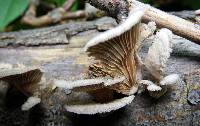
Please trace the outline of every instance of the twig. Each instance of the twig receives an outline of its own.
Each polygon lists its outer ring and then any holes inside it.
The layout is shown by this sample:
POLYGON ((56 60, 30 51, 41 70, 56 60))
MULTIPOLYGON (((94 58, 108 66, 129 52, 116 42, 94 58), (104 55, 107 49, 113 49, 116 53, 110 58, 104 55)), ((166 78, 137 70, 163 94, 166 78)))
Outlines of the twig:
POLYGON ((98 8, 106 11, 113 17, 114 17, 119 20, 122 19, 123 19, 127 12, 128 8, 130 6, 134 8, 137 8, 146 9, 145 14, 142 19, 144 22, 148 22, 152 21, 156 22, 157 26, 160 28, 167 28, 173 31, 174 34, 181 36, 190 40, 198 44, 200 44, 200 26, 198 25, 178 17, 164 12, 160 10, 150 6, 137 1, 135 0, 128 0, 131 1, 129 5, 125 1, 121 6, 117 6, 117 3, 120 4, 119 0, 88 0, 91 5, 93 5, 98 8), (125 13, 121 14, 121 10, 126 10, 125 13), (110 5, 112 2, 113 6, 111 8, 110 5))
POLYGON ((69 12, 69 10, 72 6, 76 0, 67 0, 64 5, 63 7, 67 13, 68 10, 69 12))
POLYGON ((117 19, 118 23, 119 22, 123 20, 126 19, 126 18, 128 15, 129 8, 127 0, 87 0, 85 1, 89 3, 93 6, 108 13, 110 16, 116 19, 117 19))
POLYGON ((155 8, 137 1, 134 1, 132 5, 132 7, 136 8, 139 7, 143 8, 147 8, 147 12, 146 10, 144 17, 143 15, 143 21, 146 22, 152 21, 156 22, 157 26, 161 28, 167 28, 173 31, 174 34, 178 35, 193 41, 194 42, 198 44, 200 44, 200 26, 191 22, 175 16, 164 12, 155 8))
POLYGON ((60 21, 68 19, 72 19, 83 18, 87 16, 88 15, 84 12, 86 11, 82 11, 70 12, 64 13, 62 9, 60 8, 56 10, 53 11, 55 12, 51 12, 46 15, 39 17, 23 17, 22 22, 22 23, 27 24, 33 26, 37 26, 35 27, 47 25, 59 22, 60 21), (55 14, 56 13, 58 14, 55 14))
POLYGON ((67 12, 62 8, 56 8, 51 11, 45 15, 38 17, 36 17, 36 10, 37 4, 33 1, 35 0, 33 0, 30 5, 28 10, 24 16, 21 21, 22 23, 27 24, 29 25, 39 27, 37 26, 42 26, 51 24, 56 23, 63 20, 70 19, 82 18, 87 17, 87 13, 84 11, 68 12, 67 12))

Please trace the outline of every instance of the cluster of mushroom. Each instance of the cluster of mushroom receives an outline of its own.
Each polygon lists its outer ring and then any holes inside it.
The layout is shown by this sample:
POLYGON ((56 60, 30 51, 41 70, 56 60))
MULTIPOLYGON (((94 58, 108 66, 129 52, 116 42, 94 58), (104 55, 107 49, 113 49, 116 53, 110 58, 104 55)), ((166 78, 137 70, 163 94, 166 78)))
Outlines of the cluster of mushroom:
MULTIPOLYGON (((74 91, 82 92, 86 92, 93 96, 93 101, 84 104, 68 103, 65 107, 67 111, 79 114, 92 114, 109 112, 120 108, 132 102, 134 98, 134 94, 137 93, 139 85, 143 85, 148 90, 150 95, 157 98, 163 95, 166 91, 166 85, 174 84, 178 81, 179 77, 177 74, 174 74, 164 77, 164 70, 167 61, 170 56, 172 44, 171 42, 172 38, 172 32, 167 29, 162 29, 158 31, 154 37, 153 43, 149 50, 143 63, 138 53, 141 47, 141 43, 144 39, 150 35, 140 29, 142 28, 141 19, 144 13, 142 10, 138 9, 130 12, 128 17, 116 27, 101 34, 95 37, 88 42, 84 48, 84 50, 89 56, 94 58, 96 62, 92 62, 89 67, 88 76, 85 80, 65 81, 61 80, 56 80, 55 83, 57 87, 63 88, 74 91), (142 69, 145 69, 149 71, 153 77, 153 80, 143 80, 142 75, 142 69)), ((152 33, 155 29, 154 23, 149 23, 149 25, 153 26, 152 33)))
POLYGON ((101 34, 95 37, 88 42, 84 48, 84 50, 91 58, 92 56, 94 60, 89 67, 88 72, 88 76, 83 80, 68 81, 62 80, 56 80, 51 84, 46 85, 42 81, 42 73, 39 69, 17 68, 12 67, 5 69, 1 69, 0 76, 0 81, 6 83, 10 87, 14 87, 28 97, 28 99, 22 106, 22 110, 27 110, 39 103, 44 99, 44 97, 56 87, 63 88, 70 91, 79 92, 87 92, 92 98, 87 102, 77 104, 77 102, 73 103, 67 103, 65 107, 67 111, 79 114, 92 114, 109 112, 123 107, 132 102, 141 84, 149 92, 150 96, 158 98, 166 92, 166 85, 175 84, 180 77, 176 74, 164 76, 164 70, 167 61, 170 56, 172 44, 171 42, 172 38, 172 32, 167 29, 162 29, 158 31, 154 37, 153 42, 143 62, 139 56, 141 44, 146 38, 153 34, 156 28, 155 23, 150 23, 147 25, 140 23, 144 12, 140 9, 130 11, 129 16, 116 27, 101 34), (151 80, 143 80, 142 74, 142 69, 149 71, 154 78, 151 80))
POLYGON ((25 111, 28 110, 34 106, 38 104, 43 100, 47 98, 49 94, 51 94, 54 88, 53 84, 50 84, 52 83, 46 81, 43 75, 43 73, 39 68, 29 67, 23 66, 25 65, 18 64, 14 66, 13 66, 9 64, 0 64, 0 83, 2 86, 3 84, 5 88, 3 96, 1 100, 6 98, 6 94, 10 92, 12 92, 12 90, 16 90, 18 91, 27 97, 26 103, 22 104, 21 109, 25 111))

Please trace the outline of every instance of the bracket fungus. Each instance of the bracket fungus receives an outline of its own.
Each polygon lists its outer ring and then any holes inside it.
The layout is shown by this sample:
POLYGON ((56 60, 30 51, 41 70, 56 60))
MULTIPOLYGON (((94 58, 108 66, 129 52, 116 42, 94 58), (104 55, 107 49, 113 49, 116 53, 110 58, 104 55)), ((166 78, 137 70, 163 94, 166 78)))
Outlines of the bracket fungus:
POLYGON ((68 111, 73 112, 79 114, 92 114, 109 112, 120 108, 132 102, 134 98, 133 94, 137 92, 138 86, 136 75, 139 63, 137 58, 137 52, 139 47, 140 33, 140 21, 143 14, 143 10, 135 10, 130 12, 128 17, 116 27, 101 34, 95 37, 88 42, 84 48, 85 52, 90 56, 94 58, 95 64, 93 61, 89 67, 88 77, 89 79, 74 81, 75 82, 67 81, 55 81, 55 84, 59 87, 71 90, 78 91, 85 91, 94 96, 94 101, 87 104, 71 104, 67 103, 65 107, 68 111), (116 98, 114 95, 115 93, 123 95, 116 98))
POLYGON ((36 68, 31 68, 23 66, 24 67, 15 67, 5 68, 1 68, 0 73, 0 81, 5 82, 10 88, 14 88, 13 87, 24 95, 28 98, 26 102, 22 105, 22 110, 28 110, 34 106, 35 105, 39 103, 44 96, 44 92, 49 93, 44 90, 50 87, 46 86, 44 88, 44 84, 41 83, 42 81, 43 72, 40 69, 36 68))
POLYGON ((156 98, 158 98, 164 94, 167 91, 165 87, 167 85, 175 84, 179 79, 179 76, 176 74, 172 74, 165 77, 164 76, 164 69, 172 51, 172 42, 171 44, 172 36, 172 32, 169 30, 164 28, 162 29, 156 33, 152 46, 150 47, 147 55, 145 59, 144 64, 146 68, 151 74, 154 78, 155 84, 153 82, 149 81, 142 81, 139 83, 146 85, 147 85, 147 90, 149 90, 150 95, 156 98))
POLYGON ((138 90, 139 85, 143 84, 149 92, 150 96, 157 98, 163 95, 166 91, 165 85, 168 85, 176 83, 178 79, 178 75, 174 74, 164 77, 164 68, 166 67, 166 63, 172 51, 171 46, 172 32, 167 29, 162 29, 156 33, 153 43, 149 50, 144 62, 140 59, 139 54, 140 47, 143 40, 152 35, 156 28, 155 22, 152 22, 147 25, 143 29, 150 27, 150 31, 142 35, 140 34, 142 30, 142 26, 140 22, 142 17, 144 13, 141 9, 134 9, 130 11, 130 12, 128 17, 124 20, 116 27, 105 32, 97 36, 92 39, 85 45, 84 50, 88 55, 88 56, 93 58, 89 66, 87 78, 85 80, 65 81, 58 80, 54 82, 56 86, 70 90, 75 91, 82 92, 86 92, 92 96, 93 96, 93 100, 86 103, 70 103, 68 102, 65 107, 67 111, 79 114, 93 114, 109 112, 120 108, 132 102, 134 95, 138 90), (142 80, 142 68, 146 69, 155 78, 152 80, 142 80))
POLYGON ((135 11, 134 13, 130 11, 130 14, 128 18, 117 27, 105 32, 94 38, 87 43, 85 47, 85 51, 88 52, 88 55, 94 57, 102 65, 102 69, 109 75, 112 77, 118 76, 120 75, 125 77, 126 78, 124 82, 116 86, 112 86, 111 89, 115 90, 120 93, 125 94, 134 94, 137 90, 138 87, 136 81, 136 67, 137 61, 136 56, 138 49, 139 44, 140 28, 140 20, 143 14, 143 11, 135 11))

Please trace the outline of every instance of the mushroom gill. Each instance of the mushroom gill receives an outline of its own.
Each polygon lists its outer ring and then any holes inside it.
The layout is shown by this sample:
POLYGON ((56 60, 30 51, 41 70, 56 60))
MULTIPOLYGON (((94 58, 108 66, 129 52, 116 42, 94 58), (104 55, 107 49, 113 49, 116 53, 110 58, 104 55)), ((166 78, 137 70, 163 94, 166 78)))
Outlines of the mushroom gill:
POLYGON ((117 27, 105 32, 94 38, 87 43, 85 47, 85 51, 88 52, 88 55, 94 57, 98 62, 104 71, 106 71, 107 75, 108 75, 114 78, 114 77, 119 76, 124 76, 125 80, 122 82, 116 85, 111 86, 108 88, 115 90, 119 93, 126 94, 134 94, 137 90, 138 86, 136 82, 136 76, 137 58, 136 57, 139 45, 140 29, 140 21, 143 14, 143 11, 138 10, 136 11, 131 11, 127 19, 118 26, 117 27))
POLYGON ((6 82, 11 86, 14 86, 16 88, 25 95, 28 96, 33 95, 38 86, 37 84, 41 81, 41 78, 43 74, 39 69, 30 69, 22 68, 24 69, 18 68, 13 68, 11 69, 4 69, 0 71, 0 80, 6 82))

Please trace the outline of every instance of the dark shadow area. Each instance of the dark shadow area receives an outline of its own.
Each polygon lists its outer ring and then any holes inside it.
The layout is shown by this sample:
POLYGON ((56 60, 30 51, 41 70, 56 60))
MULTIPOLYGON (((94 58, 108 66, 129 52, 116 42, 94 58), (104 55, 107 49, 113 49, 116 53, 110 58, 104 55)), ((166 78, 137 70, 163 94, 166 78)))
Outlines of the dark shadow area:
POLYGON ((66 112, 66 116, 72 121, 72 125, 75 126, 82 126, 80 125, 85 126, 113 126, 120 125, 121 122, 125 122, 123 121, 128 119, 126 118, 129 117, 128 112, 126 112, 126 107, 122 108, 113 112, 105 114, 88 115, 80 115, 72 113, 66 112))
POLYGON ((8 90, 7 95, 6 93, 5 104, 6 109, 12 110, 17 108, 21 107, 22 104, 27 100, 27 96, 26 96, 19 91, 15 88, 14 87, 10 87, 8 90))

